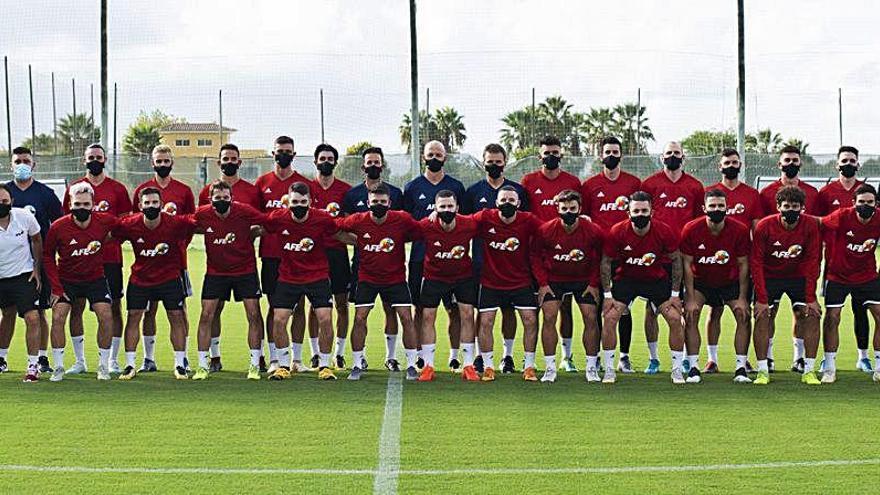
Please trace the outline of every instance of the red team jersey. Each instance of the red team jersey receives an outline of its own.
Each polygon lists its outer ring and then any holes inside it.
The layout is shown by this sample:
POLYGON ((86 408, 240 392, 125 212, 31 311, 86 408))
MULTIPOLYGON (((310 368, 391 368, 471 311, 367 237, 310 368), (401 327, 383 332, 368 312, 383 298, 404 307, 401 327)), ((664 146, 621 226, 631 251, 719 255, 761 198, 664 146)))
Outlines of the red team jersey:
POLYGON ((611 228, 610 233, 606 236, 603 247, 605 256, 618 261, 619 265, 614 275, 614 280, 624 279, 642 281, 656 281, 670 277, 664 266, 670 263, 669 255, 677 250, 679 245, 679 235, 663 222, 652 219, 648 233, 642 237, 636 234, 630 220, 620 222, 611 228))
MULTIPOLYGON (((170 215, 187 215, 195 213, 195 200, 191 188, 184 183, 172 178, 167 186, 163 188, 158 183, 154 177, 138 186, 133 193, 133 206, 132 211, 136 213, 141 211, 140 206, 140 194, 143 189, 147 187, 153 187, 161 190, 161 199, 163 204, 162 211, 170 215)), ((191 239, 186 239, 179 244, 184 265, 185 269, 187 265, 187 259, 186 250, 191 239)))
POLYGON ((880 236, 880 216, 876 212, 866 224, 862 224, 854 207, 841 208, 822 219, 822 229, 825 234, 824 238, 827 244, 825 274, 827 279, 840 283, 850 285, 864 284, 877 278, 877 270, 875 252, 877 241, 880 236))
MULTIPOLYGON (((764 217, 765 213, 759 192, 754 188, 742 182, 741 182, 732 190, 720 182, 706 187, 706 191, 717 189, 723 191, 726 195, 726 200, 727 208, 726 217, 739 221, 745 225, 750 229, 754 227, 754 223, 764 217)), ((773 211, 776 211, 775 205, 773 211)))
POLYGON ((706 218, 702 217, 691 221, 685 227, 681 235, 680 252, 692 257, 691 270, 697 283, 710 287, 722 287, 739 282, 738 258, 748 256, 751 249, 750 229, 744 224, 732 218, 726 218, 724 228, 716 235, 711 232, 706 218))
POLYGON ((261 213, 247 204, 233 203, 230 207, 227 218, 223 218, 218 215, 211 205, 200 206, 193 217, 197 227, 204 235, 204 240, 207 258, 207 274, 212 275, 231 276, 244 275, 256 272, 256 264, 254 244, 250 231, 250 226, 264 224, 265 216, 261 213))
POLYGON ((816 280, 818 276, 820 261, 820 232, 817 218, 802 214, 796 227, 790 231, 784 228, 780 214, 764 217, 754 230, 750 264, 757 302, 768 305, 768 297, 765 279, 805 278, 806 282, 806 303, 816 302, 816 280))
MULTIPOLYGON (((296 182, 303 182, 311 188, 312 181, 295 171, 287 178, 283 180, 279 178, 274 170, 258 177, 254 184, 260 195, 260 207, 263 212, 269 214, 276 210, 288 210, 287 198, 290 185, 296 182)), ((274 233, 266 233, 261 237, 259 253, 261 258, 270 258, 277 259, 281 258, 281 247, 274 233)))
POLYGON ((815 207, 812 213, 816 216, 825 216, 839 209, 853 206, 855 191, 865 182, 857 180, 850 190, 845 189, 840 180, 835 180, 822 188, 818 193, 816 199, 815 207))
POLYGON ((331 215, 325 211, 311 208, 306 221, 296 222, 288 209, 272 211, 265 222, 267 231, 272 233, 281 256, 279 271, 279 281, 292 284, 308 284, 329 279, 329 267, 326 255, 326 248, 328 241, 339 230, 331 215))
POLYGON ((90 282, 104 277, 103 258, 102 250, 108 243, 108 235, 117 223, 117 218, 109 214, 93 213, 87 227, 83 228, 76 225, 71 215, 66 215, 53 222, 44 241, 43 252, 43 263, 46 274, 51 284, 52 293, 60 296, 63 292, 62 282, 90 282))
POLYGON ((677 182, 672 182, 667 176, 663 169, 642 182, 642 189, 652 195, 652 219, 664 223, 679 235, 688 222, 703 215, 702 207, 704 202, 704 188, 701 182, 689 174, 684 173, 677 182))
MULTIPOLYGON (((232 200, 241 203, 246 204, 258 210, 261 210, 261 203, 259 191, 253 184, 243 179, 240 179, 231 186, 232 200)), ((211 204, 210 189, 210 183, 199 192, 199 206, 211 204)))
POLYGON ((558 217, 558 212, 554 197, 563 190, 579 191, 581 187, 580 180, 575 176, 567 172, 560 170, 560 175, 555 179, 551 180, 546 177, 542 169, 524 175, 520 183, 528 195, 529 210, 542 221, 547 221, 558 217))
POLYGON ((541 223, 537 216, 527 212, 517 212, 515 220, 507 225, 501 220, 499 209, 484 209, 472 216, 478 223, 478 236, 481 240, 483 259, 480 284, 491 289, 510 290, 531 286, 534 280, 547 276, 542 274, 543 264, 534 244, 541 223))
POLYGON ((448 232, 443 230, 439 219, 424 218, 419 222, 425 246, 424 271, 423 275, 426 280, 438 281, 448 283, 455 283, 473 276, 470 248, 471 240, 475 237, 477 230, 477 221, 471 217, 458 215, 455 221, 455 228, 448 232))
POLYGON ((195 230, 195 224, 190 217, 181 217, 162 214, 160 224, 154 230, 146 227, 142 212, 122 219, 112 232, 114 237, 131 243, 135 257, 135 261, 131 268, 130 283, 142 287, 149 287, 166 283, 180 277, 183 265, 179 249, 173 249, 174 245, 191 237, 195 230))
MULTIPOLYGON (((94 189, 93 211, 104 213, 117 217, 128 215, 132 209, 131 201, 127 190, 123 184, 106 176, 103 181, 97 185, 89 183, 94 189)), ((116 239, 110 239, 103 248, 103 262, 109 264, 122 264, 121 244, 116 239)), ((65 193, 62 203, 64 214, 70 213, 70 186, 88 180, 84 177, 72 182, 65 193)))
POLYGON ((363 212, 335 220, 340 230, 351 232, 357 236, 356 249, 360 260, 358 275, 358 280, 377 285, 385 286, 406 282, 405 243, 422 238, 419 224, 406 212, 393 210, 387 212, 385 220, 381 225, 374 223, 370 212, 363 212))
POLYGON ((592 221, 606 231, 619 222, 628 219, 628 212, 629 196, 641 188, 641 180, 634 175, 621 171, 616 181, 611 181, 602 172, 584 181, 580 191, 582 196, 582 212, 590 217, 592 221))
POLYGON ((574 231, 570 233, 566 232, 562 220, 558 218, 545 223, 538 230, 537 243, 546 273, 546 280, 538 280, 539 286, 547 285, 548 282, 588 282, 590 286, 599 287, 600 283, 599 266, 601 261, 603 240, 601 231, 599 226, 581 216, 574 231))
MULTIPOLYGON (((342 208, 344 196, 351 188, 349 184, 335 177, 329 188, 325 189, 321 186, 317 179, 313 180, 310 186, 312 198, 312 206, 319 209, 327 211, 334 219, 343 214, 342 208)), ((344 244, 334 238, 328 241, 327 249, 347 250, 347 248, 344 244)))
MULTIPOLYGON (((778 179, 760 190, 761 200, 765 215, 770 215, 774 214, 778 211, 775 198, 778 190, 783 186, 782 179, 778 179)), ((816 202, 818 198, 818 190, 814 187, 807 183, 799 180, 796 185, 805 193, 805 203, 803 206, 802 213, 806 213, 813 214, 816 207, 816 202)))

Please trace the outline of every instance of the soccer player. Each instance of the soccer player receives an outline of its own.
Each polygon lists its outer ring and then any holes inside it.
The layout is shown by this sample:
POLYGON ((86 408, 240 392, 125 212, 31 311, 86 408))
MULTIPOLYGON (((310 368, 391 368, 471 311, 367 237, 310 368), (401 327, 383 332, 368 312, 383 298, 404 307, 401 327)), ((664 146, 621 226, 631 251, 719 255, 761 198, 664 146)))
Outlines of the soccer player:
MULTIPOLYGON (((41 229, 41 236, 44 241, 51 223, 62 215, 61 203, 51 188, 33 178, 33 173, 36 165, 31 149, 24 147, 13 148, 11 166, 14 179, 7 183, 16 207, 26 208, 36 217, 41 229)), ((49 328, 45 312, 49 308, 50 284, 43 269, 42 274, 39 309, 40 327, 40 349, 38 355, 38 362, 41 373, 53 373, 47 355, 49 328)), ((15 319, 14 309, 10 309, 10 313, 3 319, 4 325, 0 325, 0 374, 6 369, 5 358, 14 330, 15 319)))
POLYGON ((535 361, 538 334, 537 313, 538 303, 548 292, 548 287, 543 287, 536 296, 534 282, 546 278, 540 256, 535 247, 537 233, 541 223, 537 217, 528 212, 519 211, 520 201, 516 188, 504 185, 497 194, 496 209, 485 209, 472 216, 478 223, 478 236, 481 240, 484 260, 478 297, 480 348, 484 364, 483 381, 495 381, 493 350, 494 341, 493 332, 497 309, 511 305, 518 312, 523 325, 525 358, 523 376, 525 381, 537 381, 535 361))
MULTIPOLYGON (((540 141, 539 158, 542 164, 541 168, 522 177, 522 185, 527 193, 531 207, 530 211, 543 223, 557 218, 558 214, 554 198, 561 192, 565 190, 580 190, 581 182, 577 177, 560 169, 560 163, 563 157, 563 152, 560 140, 554 136, 546 136, 540 141)), ((561 314, 559 334, 562 339, 563 359, 561 368, 568 372, 578 372, 572 358, 572 341, 573 331, 572 296, 564 296, 560 303, 561 314)), ((505 358, 513 353, 508 354, 505 347, 505 358)), ((501 372, 506 372, 503 367, 501 372)), ((512 365, 512 356, 510 360, 512 365)))
MULTIPOLYGON (((477 224, 474 219, 457 214, 458 202, 455 192, 441 189, 435 196, 433 202, 436 215, 421 220, 420 224, 425 248, 423 277, 420 286, 420 305, 423 309, 420 343, 425 364, 419 377, 419 381, 432 381, 434 377, 434 357, 436 345, 436 314, 440 301, 454 299, 461 326, 461 337, 463 356, 462 378, 467 381, 480 381, 473 364, 475 329, 474 313, 477 297, 469 246, 477 231, 477 224)), ((452 362, 449 367, 454 370, 452 362)))
POLYGON ((83 299, 88 301, 98 323, 97 338, 100 359, 97 376, 99 380, 109 380, 109 363, 113 321, 111 308, 112 298, 105 274, 102 250, 106 248, 111 230, 119 222, 112 214, 93 212, 94 190, 87 181, 71 185, 69 214, 55 221, 47 232, 43 256, 44 269, 50 282, 50 301, 52 305, 52 338, 54 369, 49 381, 57 382, 63 380, 65 373, 64 363, 65 325, 72 306, 77 301, 83 299))
POLYGON ((183 311, 184 303, 184 292, 180 275, 183 265, 181 250, 176 247, 191 238, 195 229, 193 220, 163 213, 161 192, 158 188, 148 187, 141 191, 139 200, 141 212, 122 219, 112 232, 113 237, 130 243, 134 252, 135 261, 131 268, 131 274, 128 285, 127 317, 125 331, 125 349, 126 365, 119 377, 120 380, 131 380, 138 374, 135 365, 137 347, 140 336, 140 322, 149 304, 163 303, 170 326, 170 338, 174 352, 175 365, 174 377, 179 380, 189 379, 185 366, 187 329, 183 311))
POLYGON ((816 299, 816 281, 819 273, 821 241, 818 219, 802 213, 805 199, 804 191, 795 186, 784 186, 776 192, 777 214, 768 216, 760 221, 754 231, 750 265, 755 293, 754 312, 755 316, 754 341, 758 370, 758 374, 753 383, 763 385, 770 383, 767 359, 771 321, 775 318, 776 311, 772 311, 779 303, 783 294, 788 294, 797 324, 803 336, 805 348, 804 370, 802 374, 802 382, 815 386, 820 383, 814 371, 815 358, 818 348, 820 307, 816 299))
MULTIPOLYGON (((133 196, 133 213, 140 213, 140 192, 147 187, 158 188, 162 193, 162 211, 170 215, 189 215, 195 213, 195 200, 191 188, 182 182, 170 177, 174 166, 173 151, 168 145, 158 145, 151 151, 151 159, 155 176, 136 187, 133 196)), ((156 334, 156 317, 158 310, 158 304, 150 304, 148 309, 144 316, 143 323, 144 359, 139 372, 153 372, 157 371, 154 354, 156 334)), ((184 268, 181 275, 185 298, 192 295, 192 287, 187 269, 187 255, 186 250, 190 240, 186 240, 178 246, 180 250, 184 268)), ((113 368, 115 363, 111 363, 111 372, 118 372, 118 364, 113 368)), ((186 310, 184 305, 184 316, 186 319, 186 310)), ((190 327, 187 322, 186 328, 190 327)))
MULTIPOLYGON (((365 180, 360 184, 354 186, 345 194, 343 204, 343 211, 345 215, 370 211, 369 191, 381 184, 385 185, 389 192, 390 210, 401 210, 403 206, 403 192, 398 188, 383 181, 382 174, 385 167, 383 150, 377 146, 363 150, 362 154, 363 162, 361 167, 365 180)), ((398 322, 396 316, 396 310, 383 298, 383 309, 385 316, 385 326, 384 330, 386 347, 385 367, 391 371, 400 371, 399 363, 395 356, 398 334, 398 322)), ((357 288, 360 259, 360 250, 356 249, 353 255, 351 268, 352 278, 349 299, 354 300, 357 288)), ((366 362, 362 363, 354 363, 353 366, 359 365, 363 371, 367 369, 366 362)))
MULTIPOLYGON (((353 362, 348 380, 360 380, 364 372, 363 363, 364 344, 367 330, 367 319, 377 296, 381 296, 383 302, 393 308, 401 322, 406 360, 406 380, 417 380, 419 376, 416 368, 418 337, 414 328, 411 310, 411 298, 405 276, 405 243, 421 238, 420 226, 408 213, 391 210, 391 192, 386 184, 377 184, 369 193, 368 199, 370 211, 350 215, 336 221, 339 228, 356 236, 356 249, 360 262, 354 300, 355 314, 351 335, 353 362)), ((393 357, 393 348, 389 348, 390 353, 393 357)))
MULTIPOLYGON (((822 217, 826 216, 842 208, 850 207, 853 203, 853 193, 865 182, 855 178, 860 167, 858 150, 851 146, 841 146, 838 152, 837 159, 838 179, 829 183, 819 191, 816 203, 816 215, 822 217)), ((868 309, 867 305, 859 304, 853 296, 850 301, 854 319, 854 332, 856 337, 858 352, 857 369, 870 374, 873 370, 871 362, 868 356, 868 348, 870 336, 870 328, 867 316, 868 309)), ((824 237, 826 252, 824 258, 828 260, 834 259, 834 254, 829 250, 833 244, 832 234, 826 233, 824 237)))
POLYGON ((676 384, 686 383, 682 369, 684 356, 684 332, 681 319, 682 306, 679 289, 682 278, 682 266, 678 249, 679 235, 663 222, 653 219, 652 196, 644 191, 638 191, 630 196, 628 205, 630 218, 615 225, 605 238, 600 273, 604 291, 602 344, 605 364, 605 372, 602 382, 611 384, 616 382, 616 373, 613 365, 616 342, 616 329, 619 318, 636 297, 646 298, 654 314, 659 312, 665 319, 669 328, 669 342, 672 358, 671 380, 676 384), (617 269, 612 272, 612 263, 616 260, 618 264, 617 269), (672 269, 670 274, 664 265, 668 265, 672 269))
MULTIPOLYGON (((507 159, 507 153, 503 146, 492 142, 486 146, 483 152, 483 167, 486 172, 486 177, 470 186, 466 191, 464 200, 461 205, 461 213, 472 214, 487 208, 494 208, 499 190, 505 186, 511 186, 516 190, 520 201, 519 210, 524 211, 529 211, 528 196, 520 184, 507 178, 504 173, 507 159)), ((506 358, 502 361, 502 371, 513 372, 515 368, 512 353, 517 330, 516 313, 512 306, 503 306, 501 310, 501 331, 503 339, 506 358)), ((480 279, 483 263, 482 242, 478 239, 474 239, 472 243, 472 252, 474 275, 475 281, 480 279)), ((478 342, 475 335, 474 365, 476 372, 482 373, 484 368, 478 342)))
MULTIPOLYGON (((682 145, 674 141, 666 144, 662 156, 664 169, 645 179, 641 188, 653 198, 652 217, 656 220, 664 223, 679 236, 686 224, 693 219, 702 215, 704 187, 700 181, 683 170, 683 165, 686 159, 682 145)), ((648 305, 645 312, 645 332, 650 358, 649 365, 644 372, 651 375, 660 371, 660 364, 657 352, 658 328, 656 316, 648 305)), ((689 367, 689 363, 684 362, 685 369, 689 367)), ((678 291, 682 288, 675 286, 674 290, 678 291)))
MULTIPOLYGON (((408 212, 417 221, 429 216, 435 209, 434 199, 440 191, 451 191, 455 196, 457 202, 463 199, 465 192, 463 184, 453 177, 445 173, 444 166, 447 156, 445 147, 438 141, 430 141, 424 145, 423 156, 426 168, 423 174, 408 182, 404 188, 404 211, 408 212)), ((422 320, 421 291, 425 253, 425 245, 421 240, 412 243, 408 267, 408 283, 415 307, 414 324, 417 330, 422 331, 422 320)), ((453 300, 448 297, 443 301, 449 317, 450 367, 453 372, 457 371, 461 323, 459 319, 459 313, 454 306, 453 300)), ((423 367, 424 359, 420 358, 417 363, 423 367)))
MULTIPOLYGON (((727 148, 722 151, 719 161, 719 169, 723 178, 716 184, 707 186, 706 190, 718 189, 725 193, 727 206, 726 218, 737 220, 752 229, 764 215, 763 207, 760 196, 757 190, 749 185, 740 181, 739 177, 742 167, 741 157, 735 149, 727 148)), ((718 373, 718 343, 721 331, 721 320, 723 313, 723 306, 714 307, 710 306, 709 318, 707 322, 707 343, 708 361, 702 373, 718 373)), ((751 323, 750 317, 747 322, 750 333, 751 323)), ((747 362, 746 368, 748 372, 749 367, 747 362)))
MULTIPOLYGON (((349 294, 352 276, 347 247, 338 240, 330 239, 327 243, 327 255, 330 273, 330 280, 337 317, 336 324, 336 340, 334 362, 337 369, 345 369, 346 365, 344 355, 348 335, 349 315, 349 294)), ((335 176, 335 169, 338 164, 338 151, 330 144, 320 144, 315 148, 314 161, 318 173, 312 183, 312 207, 324 210, 334 218, 344 215, 342 207, 346 193, 352 188, 349 184, 335 176)), ((309 314, 309 331, 313 357, 310 367, 319 368, 319 340, 317 336, 317 319, 313 312, 309 314)))
POLYGON ((207 258, 206 272, 202 286, 201 311, 198 326, 198 350, 199 366, 192 379, 200 380, 206 378, 211 369, 208 356, 212 340, 212 329, 216 314, 221 302, 229 301, 231 295, 243 303, 248 324, 248 344, 250 352, 250 362, 247 378, 251 380, 260 380, 259 364, 262 353, 263 322, 260 305, 261 293, 256 268, 255 252, 251 235, 251 226, 264 224, 265 216, 248 204, 234 201, 231 186, 224 181, 216 180, 210 184, 211 204, 200 206, 193 217, 198 232, 203 234, 207 258))
MULTIPOLYGON (((600 157, 603 167, 600 172, 586 180, 581 187, 582 203, 582 210, 606 234, 615 224, 628 219, 628 206, 629 196, 641 189, 641 179, 620 169, 622 157, 621 143, 616 137, 610 136, 602 139, 600 143, 600 157)), ((632 318, 628 309, 620 318, 618 325, 620 355, 618 361, 618 371, 625 373, 634 373, 629 356, 632 333, 632 318)))
MULTIPOLYGON (((870 310, 876 324, 880 319, 880 282, 878 278, 875 255, 877 240, 880 236, 880 215, 877 215, 876 191, 872 185, 862 184, 854 191, 854 206, 839 208, 820 220, 826 243, 826 262, 824 291, 826 311, 823 323, 824 370, 821 383, 834 383, 836 379, 836 355, 839 344, 838 330, 841 311, 848 294, 851 298, 853 308, 864 307, 870 310)), ((876 362, 880 364, 880 339, 875 329, 874 349, 876 362)), ((880 381, 880 368, 871 368, 868 360, 869 369, 873 369, 873 381, 880 381)))
MULTIPOLYGON (((118 218, 129 215, 132 210, 131 198, 126 188, 122 183, 107 176, 105 172, 106 153, 103 147, 98 143, 89 145, 84 151, 83 162, 87 170, 85 176, 72 183, 65 192, 62 207, 65 214, 70 213, 71 198, 69 192, 72 185, 82 182, 88 182, 94 190, 93 211, 110 214, 118 218)), ((122 346, 123 325, 121 300, 123 296, 122 257, 121 245, 118 239, 111 238, 102 248, 105 274, 112 298, 111 309, 113 320, 109 369, 118 369, 118 351, 122 346)), ((70 333, 76 362, 65 372, 69 374, 85 373, 88 369, 85 359, 84 342, 83 313, 85 309, 85 298, 73 302, 70 311, 70 333)))
POLYGON ((584 326, 583 343, 586 354, 586 378, 588 382, 599 382, 598 366, 599 336, 597 313, 600 281, 599 268, 602 257, 602 234, 599 227, 587 218, 581 216, 581 195, 573 190, 565 190, 556 195, 558 218, 547 222, 540 227, 537 237, 537 249, 546 269, 538 275, 546 274, 546 279, 537 281, 545 296, 542 302, 543 323, 541 333, 545 364, 545 372, 541 379, 542 382, 554 382, 556 378, 556 347, 557 343, 556 322, 561 299, 567 295, 574 298, 581 312, 584 326))
POLYGON ((34 215, 24 208, 12 208, 13 201, 10 189, 6 184, 0 184, 0 309, 4 309, 2 319, 9 318, 11 313, 7 308, 15 308, 18 314, 25 321, 28 364, 24 382, 36 382, 39 377, 38 355, 40 340, 40 325, 38 311, 39 295, 41 283, 42 241, 40 234, 40 227, 34 215))
POLYGON ((701 380, 701 373, 698 365, 700 343, 699 320, 704 305, 723 310, 725 305, 731 309, 736 323, 736 328, 734 344, 736 357, 734 383, 749 383, 746 364, 750 334, 749 283, 748 255, 751 248, 750 229, 744 224, 728 216, 729 207, 726 194, 722 188, 706 190, 704 208, 706 216, 693 220, 686 225, 681 235, 680 250, 682 255, 685 287, 685 337, 690 367, 686 381, 698 384, 701 380))

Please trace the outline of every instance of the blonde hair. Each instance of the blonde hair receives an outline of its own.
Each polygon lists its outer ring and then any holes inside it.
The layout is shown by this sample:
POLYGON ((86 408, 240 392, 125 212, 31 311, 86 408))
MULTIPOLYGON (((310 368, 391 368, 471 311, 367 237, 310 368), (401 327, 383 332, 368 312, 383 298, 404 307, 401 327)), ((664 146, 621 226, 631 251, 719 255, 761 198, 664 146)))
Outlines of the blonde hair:
POLYGON ((72 199, 75 195, 80 194, 89 194, 94 200, 94 189, 89 183, 85 182, 80 182, 71 186, 69 190, 69 197, 72 199))
POLYGON ((159 144, 152 149, 151 155, 155 155, 159 153, 166 153, 170 155, 173 159, 173 151, 171 147, 167 145, 163 144, 159 144))

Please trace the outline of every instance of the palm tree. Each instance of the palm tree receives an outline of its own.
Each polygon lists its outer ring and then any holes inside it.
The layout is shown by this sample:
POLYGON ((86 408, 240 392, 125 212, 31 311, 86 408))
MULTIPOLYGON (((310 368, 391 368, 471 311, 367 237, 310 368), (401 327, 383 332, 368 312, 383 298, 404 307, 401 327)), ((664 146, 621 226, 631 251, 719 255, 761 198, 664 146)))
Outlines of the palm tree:
POLYGON ((809 144, 798 138, 790 138, 782 143, 781 147, 788 146, 792 146, 797 147, 800 151, 800 155, 806 155, 809 144))
POLYGON ((783 140, 781 134, 772 132, 768 127, 767 129, 759 130, 754 141, 754 152, 759 153, 768 154, 777 152, 779 148, 783 145, 783 140))
POLYGON ((613 110, 616 134, 619 136, 623 144, 623 153, 628 154, 641 154, 645 152, 645 148, 644 143, 655 140, 652 130, 647 124, 648 119, 645 115, 646 111, 646 107, 638 105, 634 103, 626 103, 624 104, 615 106, 613 110))
POLYGON ((587 142, 589 153, 595 155, 599 153, 599 144, 603 138, 615 134, 616 128, 616 123, 611 108, 602 108, 591 108, 589 112, 583 115, 583 120, 581 128, 587 142))
POLYGON ((531 106, 526 106, 521 109, 510 112, 501 119, 505 126, 500 130, 501 134, 500 139, 501 143, 512 153, 516 150, 534 147, 540 139, 538 132, 540 118, 537 109, 531 106))
POLYGON ((88 144, 95 142, 100 140, 100 130, 96 128, 92 118, 84 113, 78 113, 76 114, 69 114, 59 120, 57 131, 59 142, 65 154, 78 155, 82 154, 88 144))
POLYGON ((463 116, 458 113, 454 108, 447 106, 436 110, 433 120, 435 126, 439 137, 439 141, 443 143, 449 153, 454 151, 456 147, 462 147, 466 139, 466 129, 463 120, 463 116))
MULTIPOLYGON (((426 142, 437 138, 437 127, 433 117, 424 110, 419 110, 419 147, 422 148, 426 142)), ((403 115, 401 123, 399 127, 399 133, 402 145, 406 146, 407 152, 411 152, 411 147, 412 133, 411 135, 412 124, 410 112, 403 115)))

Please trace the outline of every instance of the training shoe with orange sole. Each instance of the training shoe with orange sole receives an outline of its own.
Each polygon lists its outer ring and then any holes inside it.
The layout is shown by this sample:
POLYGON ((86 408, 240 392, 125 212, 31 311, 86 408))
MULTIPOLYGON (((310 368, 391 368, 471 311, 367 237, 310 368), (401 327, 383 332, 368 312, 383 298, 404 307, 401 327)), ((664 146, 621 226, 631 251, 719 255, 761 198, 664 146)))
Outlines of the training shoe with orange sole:
POLYGON ((469 365, 462 368, 462 380, 467 381, 480 381, 480 377, 477 373, 473 365, 469 365))
POLYGON ((537 382, 538 380, 536 375, 536 371, 534 367, 528 367, 523 370, 522 376, 525 381, 537 382))
POLYGON ((486 367, 481 378, 481 381, 495 381, 495 372, 494 368, 486 367))
POLYGON ((435 372, 433 367, 427 365, 423 367, 418 379, 418 381, 423 382, 428 382, 434 380, 435 372))

